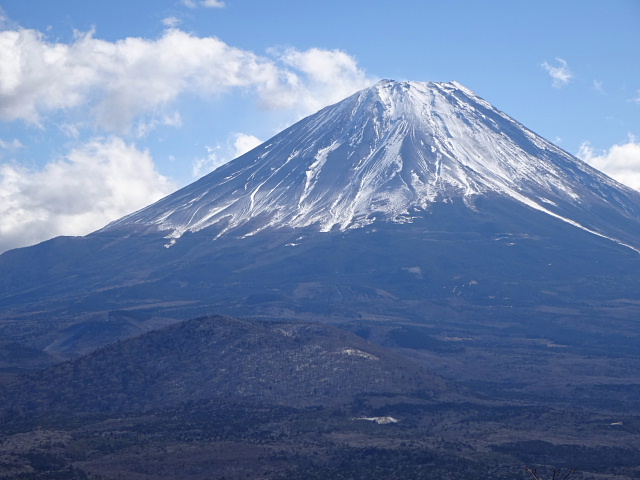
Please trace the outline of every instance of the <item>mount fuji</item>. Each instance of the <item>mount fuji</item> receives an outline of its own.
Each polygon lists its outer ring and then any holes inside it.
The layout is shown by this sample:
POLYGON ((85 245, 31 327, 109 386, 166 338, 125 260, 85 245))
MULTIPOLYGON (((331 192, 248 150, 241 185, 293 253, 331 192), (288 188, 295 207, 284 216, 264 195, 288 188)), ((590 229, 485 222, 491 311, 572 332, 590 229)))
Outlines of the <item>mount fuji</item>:
POLYGON ((531 131, 457 83, 396 82, 387 80, 307 117, 251 151, 158 202, 83 237, 62 237, 0 254, 0 456, 11 478, 366 478, 524 478, 523 465, 547 466, 554 476, 579 469, 581 478, 639 478, 640 438, 637 434, 640 376, 640 193, 617 183, 531 131))
POLYGON ((621 227, 640 218, 640 196, 536 135, 456 82, 448 83, 395 82, 387 80, 322 110, 281 133, 252 151, 187 187, 153 205, 113 223, 98 233, 132 229, 165 232, 171 246, 186 232, 196 232, 206 229, 216 238, 225 235, 248 236, 269 228, 292 228, 313 227, 320 232, 343 231, 363 227, 379 220, 401 223, 411 222, 414 214, 429 210, 431 204, 462 199, 472 210, 475 197, 493 195, 510 199, 581 229, 635 249, 640 248, 640 238, 621 227), (600 209, 609 209, 609 215, 593 214, 600 209))
MULTIPOLYGON (((495 334, 497 325, 517 325, 517 335, 534 336, 570 319, 572 338, 591 346, 593 338, 585 332, 604 331, 624 344, 630 337, 630 319, 638 317, 640 298, 640 193, 612 180, 531 131, 456 82, 444 83, 397 82, 385 80, 298 122, 256 148, 179 191, 86 237, 62 237, 0 255, 0 325, 6 337, 55 354, 71 355, 184 318, 211 313, 260 318, 394 324, 431 325, 437 338, 467 338, 470 325, 495 334)), ((564 329, 554 341, 566 342, 564 329)))

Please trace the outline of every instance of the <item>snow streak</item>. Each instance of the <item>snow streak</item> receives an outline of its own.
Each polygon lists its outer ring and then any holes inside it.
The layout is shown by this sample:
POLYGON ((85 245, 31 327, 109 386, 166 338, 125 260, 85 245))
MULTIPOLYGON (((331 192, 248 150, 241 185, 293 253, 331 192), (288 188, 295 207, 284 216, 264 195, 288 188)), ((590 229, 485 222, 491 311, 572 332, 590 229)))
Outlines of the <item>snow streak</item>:
POLYGON ((299 122, 252 151, 221 167, 207 176, 153 205, 109 225, 106 229, 132 224, 166 231, 167 238, 177 240, 186 232, 212 228, 216 235, 251 235, 270 227, 314 227, 321 231, 345 230, 362 227, 375 221, 410 222, 416 211, 428 209, 431 203, 461 198, 470 206, 474 197, 491 194, 507 197, 593 234, 601 236, 638 251, 637 247, 610 235, 589 211, 588 205, 610 203, 613 199, 623 216, 640 217, 639 196, 535 134, 458 83, 400 82, 385 80, 299 122))

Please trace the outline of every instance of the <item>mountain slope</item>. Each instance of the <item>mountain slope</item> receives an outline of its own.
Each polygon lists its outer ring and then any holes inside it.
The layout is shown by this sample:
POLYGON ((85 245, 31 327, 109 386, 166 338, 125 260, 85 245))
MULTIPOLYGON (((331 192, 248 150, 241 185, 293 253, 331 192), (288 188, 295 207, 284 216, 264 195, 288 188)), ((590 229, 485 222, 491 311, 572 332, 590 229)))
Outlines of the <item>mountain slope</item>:
POLYGON ((8 384, 0 403, 7 419, 0 461, 19 475, 67 478, 76 465, 97 476, 135 478, 159 471, 158 478, 262 477, 269 478, 360 478, 515 478, 529 462, 572 467, 611 479, 638 475, 637 397, 640 390, 639 320, 640 316, 640 196, 555 147, 459 85, 384 81, 297 123, 268 142, 173 195, 85 237, 60 238, 0 255, 0 330, 7 355, 22 354, 34 369, 61 358, 75 358, 8 384), (456 402, 442 378, 484 395, 481 403, 456 402), (213 313, 247 317, 249 321, 217 316, 177 323, 182 319, 213 313), (381 426, 370 421, 391 416, 400 422, 381 426), (394 349, 394 353, 366 342, 364 338, 394 349), (326 325, 336 324, 362 338, 326 325))
POLYGON ((409 223, 416 212, 428 210, 431 204, 462 197, 472 208, 475 197, 491 194, 509 198, 584 230, 639 249, 640 194, 614 181, 530 131, 459 84, 383 81, 301 121, 250 152, 170 196, 105 228, 103 233, 136 227, 151 227, 164 232, 172 244, 185 233, 208 229, 214 237, 226 234, 250 235, 269 227, 313 227, 323 232, 361 227, 379 219, 409 223))
POLYGON ((590 329, 613 332, 607 342, 624 342, 635 335, 631 321, 640 313, 640 194, 620 185, 530 131, 459 84, 384 81, 295 124, 262 145, 181 190, 86 237, 54 239, 33 247, 10 251, 0 256, 0 324, 4 338, 54 354, 73 355, 183 319, 215 313, 247 317, 343 322, 363 319, 436 325, 442 337, 465 338, 469 322, 488 318, 487 331, 518 318, 515 334, 537 335, 540 323, 553 324, 560 312, 572 312, 571 328, 581 340, 590 329))
POLYGON ((439 396, 446 394, 450 388, 442 379, 401 357, 335 327, 310 324, 250 321, 218 316, 191 320, 108 346, 78 359, 49 368, 8 389, 2 403, 8 408, 24 406, 38 413, 118 412, 147 410, 172 406, 191 401, 217 399, 242 399, 268 404, 303 405, 324 405, 352 401, 357 395, 374 394, 404 395, 417 392, 439 396))

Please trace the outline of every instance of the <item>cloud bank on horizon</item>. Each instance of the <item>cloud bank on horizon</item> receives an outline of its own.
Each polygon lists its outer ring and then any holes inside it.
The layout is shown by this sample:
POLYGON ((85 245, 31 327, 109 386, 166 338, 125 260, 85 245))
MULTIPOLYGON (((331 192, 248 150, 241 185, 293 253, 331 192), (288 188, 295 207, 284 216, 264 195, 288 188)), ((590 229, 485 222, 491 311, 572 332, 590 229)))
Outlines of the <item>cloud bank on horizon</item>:
MULTIPOLYGON (((158 38, 126 37, 112 41, 96 38, 95 31, 77 32, 69 42, 49 39, 45 33, 11 24, 0 9, 0 123, 8 127, 0 133, 0 252, 61 235, 84 235, 163 197, 183 185, 163 172, 153 152, 140 144, 163 129, 179 131, 183 128, 184 97, 212 103, 238 94, 249 99, 253 109, 280 112, 289 124, 376 82, 378 78, 367 73, 349 53, 338 49, 274 47, 261 54, 226 43, 221 39, 180 30, 178 17, 165 17, 161 23, 167 27, 158 38), (54 132, 67 140, 62 153, 40 161, 23 162, 15 160, 28 144, 29 132, 54 132)), ((613 146, 609 151, 596 151, 585 142, 577 156, 633 188, 640 189, 640 143, 632 136, 627 143, 613 146)), ((223 145, 203 146, 207 153, 192 158, 187 169, 195 179, 259 144, 261 140, 249 132, 232 132, 223 145)), ((545 60, 537 67, 550 75, 552 88, 565 88, 576 79, 566 60, 557 56, 551 64, 545 60)), ((188 9, 225 7, 225 2, 214 0, 182 0, 188 9)), ((635 97, 628 100, 640 107, 640 101, 635 97)))

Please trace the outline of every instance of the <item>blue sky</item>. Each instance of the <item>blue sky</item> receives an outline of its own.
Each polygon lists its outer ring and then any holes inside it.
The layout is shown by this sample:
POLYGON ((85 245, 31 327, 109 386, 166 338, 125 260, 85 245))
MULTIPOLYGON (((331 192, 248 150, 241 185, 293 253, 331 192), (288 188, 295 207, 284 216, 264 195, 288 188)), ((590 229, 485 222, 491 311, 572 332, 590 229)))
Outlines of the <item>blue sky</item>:
POLYGON ((640 185, 640 0, 576 1, 415 1, 173 0, 0 0, 0 251, 41 241, 56 235, 84 235, 187 184, 301 118, 383 78, 423 81, 458 81, 534 131, 635 189, 640 185))

